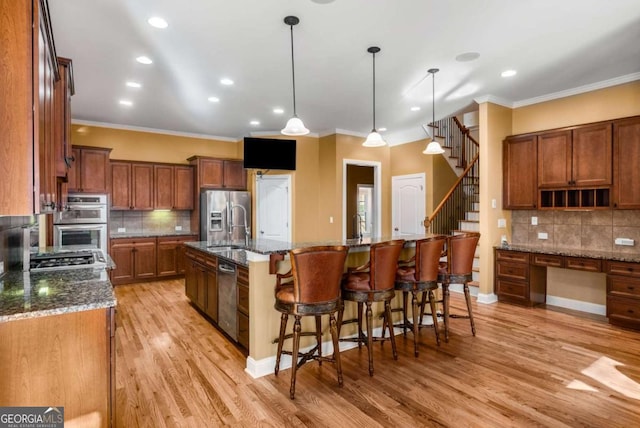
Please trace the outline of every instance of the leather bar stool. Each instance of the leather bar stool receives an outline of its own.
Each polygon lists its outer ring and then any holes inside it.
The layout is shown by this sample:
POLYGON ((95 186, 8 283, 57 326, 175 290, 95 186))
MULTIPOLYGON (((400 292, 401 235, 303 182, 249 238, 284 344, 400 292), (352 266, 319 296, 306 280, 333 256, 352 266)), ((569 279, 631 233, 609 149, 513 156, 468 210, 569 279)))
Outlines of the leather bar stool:
POLYGON ((404 244, 404 240, 394 240, 370 245, 370 259, 366 264, 359 267, 349 268, 342 285, 342 296, 343 302, 338 317, 339 332, 342 324, 358 322, 358 332, 356 338, 340 338, 341 341, 357 342, 359 347, 367 345, 369 364, 369 373, 372 377, 374 372, 372 346, 374 341, 380 341, 391 340, 393 356, 397 360, 397 353, 395 339, 393 332, 390 303, 395 296, 394 286, 399 254, 404 244), (383 325, 383 336, 374 338, 372 332, 372 302, 384 302, 383 325), (343 321, 344 309, 344 301, 352 301, 357 302, 358 319, 343 321), (362 330, 362 319, 363 305, 366 305, 366 336, 362 330), (390 338, 384 338, 384 330, 389 327, 390 338))
POLYGON ((282 313, 274 374, 278 375, 282 353, 292 356, 290 398, 294 400, 297 369, 310 360, 335 362, 339 386, 343 386, 343 381, 338 341, 338 334, 335 313, 339 310, 341 293, 340 286, 348 250, 348 246, 319 246, 290 250, 291 271, 286 274, 277 274, 275 290, 275 309, 282 313), (321 316, 329 314, 329 327, 333 344, 333 357, 324 357, 322 353, 321 316), (311 335, 316 337, 316 346, 306 353, 299 353, 300 337, 311 335), (301 332, 301 320, 302 316, 315 316, 316 332, 301 332), (285 335, 289 314, 295 317, 292 334, 285 335), (293 338, 292 351, 283 351, 284 339, 293 338), (289 282, 283 281, 290 278, 289 282))
MULTIPOLYGON (((445 336, 445 342, 449 341, 449 318, 458 318, 469 319, 471 327, 472 333, 475 337, 476 331, 472 312, 471 299, 468 283, 472 281, 473 261, 477 245, 481 234, 477 232, 468 232, 455 235, 448 236, 447 241, 447 261, 441 268, 438 281, 442 284, 442 295, 443 313, 445 336), (467 315, 450 314, 449 302, 450 298, 449 288, 450 284, 462 284, 467 308, 467 315)), ((424 310, 424 302, 421 309, 424 310)))
POLYGON ((438 287, 439 264, 447 237, 442 235, 416 241, 415 246, 415 254, 413 258, 405 262, 401 262, 396 274, 395 289, 403 292, 403 321, 400 325, 396 324, 396 327, 402 327, 405 335, 408 328, 413 331, 414 347, 414 353, 417 358, 419 354, 418 345, 418 333, 421 326, 422 313, 418 305, 418 293, 422 293, 422 300, 425 301, 428 295, 430 304, 436 343, 440 345, 436 307, 434 292, 438 287), (412 295, 412 322, 408 320, 407 302, 409 291, 412 295))

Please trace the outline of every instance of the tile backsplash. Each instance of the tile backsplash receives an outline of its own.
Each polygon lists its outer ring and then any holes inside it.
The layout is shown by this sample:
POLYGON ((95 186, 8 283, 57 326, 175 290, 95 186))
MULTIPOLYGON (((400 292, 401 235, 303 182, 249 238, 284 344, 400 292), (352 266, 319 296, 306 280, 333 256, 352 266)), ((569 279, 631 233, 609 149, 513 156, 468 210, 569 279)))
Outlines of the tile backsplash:
POLYGON ((620 252, 625 253, 640 253, 640 210, 605 210, 583 211, 558 211, 512 210, 511 240, 513 244, 534 245, 551 249, 557 248, 620 252), (635 240, 634 246, 622 246, 613 244, 616 238, 627 238, 635 240), (539 233, 546 233, 549 239, 539 239, 539 233), (532 225, 531 217, 537 217, 537 225, 532 225))
POLYGON ((118 230, 124 228, 127 233, 164 234, 176 232, 176 226, 182 227, 180 232, 190 232, 190 211, 110 211, 110 217, 109 224, 110 234, 118 233, 118 230))

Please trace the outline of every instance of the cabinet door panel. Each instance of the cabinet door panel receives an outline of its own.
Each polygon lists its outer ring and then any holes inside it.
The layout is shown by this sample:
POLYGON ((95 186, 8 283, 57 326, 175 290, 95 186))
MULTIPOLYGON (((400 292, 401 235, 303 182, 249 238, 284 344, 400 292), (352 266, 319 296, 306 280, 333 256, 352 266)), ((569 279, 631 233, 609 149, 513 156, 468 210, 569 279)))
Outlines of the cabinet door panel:
POLYGON ((614 207, 620 209, 640 209, 640 118, 635 118, 619 121, 614 124, 613 141, 613 173, 614 177, 613 188, 613 199, 614 207))
POLYGON ((169 276, 178 274, 178 265, 177 261, 178 255, 178 247, 182 245, 177 240, 160 242, 160 238, 158 238, 159 241, 157 245, 157 276, 169 276))
POLYGON ((135 259, 134 263, 135 269, 135 278, 152 278, 156 276, 156 246, 155 242, 144 242, 142 243, 136 242, 135 247, 135 259))
POLYGON ((175 166, 174 169, 174 209, 179 210, 191 210, 194 206, 194 179, 192 167, 186 166, 185 167, 175 166))
POLYGON ((196 264, 194 260, 188 257, 185 262, 185 294, 191 301, 195 302, 197 299, 197 277, 196 264))
POLYGON ((216 187, 218 188, 223 187, 223 161, 216 159, 201 159, 199 162, 199 167, 200 187, 216 187))
POLYGON ((133 209, 140 210, 153 210, 153 165, 145 164, 132 164, 131 168, 132 184, 132 203, 133 209))
POLYGON ((206 304, 205 311, 214 321, 218 322, 218 311, 217 274, 215 270, 207 269, 206 274, 206 286, 207 290, 206 295, 206 304))
POLYGON ((571 185, 571 131, 561 131, 559 132, 551 132, 538 135, 537 151, 538 173, 538 187, 566 187, 571 185))
POLYGON ((131 183, 131 165, 127 163, 111 162, 111 208, 115 210, 128 210, 132 208, 130 195, 131 189, 130 190, 131 183))
POLYGON ((68 188, 69 192, 78 191, 80 186, 79 179, 80 172, 79 168, 80 160, 80 149, 72 147, 71 153, 72 159, 71 157, 70 167, 68 173, 68 188))
POLYGON ((154 196, 154 209, 174 209, 173 199, 174 201, 174 167, 166 165, 154 165, 154 185, 155 189, 154 196))
POLYGON ((573 130, 572 143, 572 172, 573 184, 581 186, 599 186, 611 184, 612 134, 612 127, 610 123, 605 123, 592 126, 581 127, 573 130))
POLYGON ((115 284, 130 282, 134 279, 134 251, 133 253, 134 245, 131 243, 119 243, 112 241, 110 255, 117 267, 111 271, 111 281, 115 284))
POLYGON ((508 139, 504 141, 503 156, 503 171, 504 175, 503 184, 503 200, 505 209, 532 209, 536 207, 537 195, 537 189, 536 136, 529 136, 527 137, 508 139))
POLYGON ((232 161, 228 160, 224 162, 224 178, 223 183, 225 188, 236 189, 242 190, 246 189, 246 174, 245 170, 243 166, 243 161, 232 161))
POLYGON ((107 193, 107 186, 109 170, 109 151, 85 149, 81 149, 81 156, 80 169, 81 181, 80 185, 83 192, 94 193, 107 193))

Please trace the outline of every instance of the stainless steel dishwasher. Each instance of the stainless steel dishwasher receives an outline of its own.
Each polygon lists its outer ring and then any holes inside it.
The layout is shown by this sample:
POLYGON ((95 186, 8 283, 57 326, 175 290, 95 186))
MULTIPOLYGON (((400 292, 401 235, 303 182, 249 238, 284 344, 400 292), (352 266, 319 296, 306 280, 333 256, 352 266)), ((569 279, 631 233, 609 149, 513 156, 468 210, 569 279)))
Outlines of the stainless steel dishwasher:
POLYGON ((229 335, 232 339, 237 340, 237 297, 236 274, 236 268, 234 264, 223 263, 219 260, 217 280, 218 284, 218 326, 229 335))

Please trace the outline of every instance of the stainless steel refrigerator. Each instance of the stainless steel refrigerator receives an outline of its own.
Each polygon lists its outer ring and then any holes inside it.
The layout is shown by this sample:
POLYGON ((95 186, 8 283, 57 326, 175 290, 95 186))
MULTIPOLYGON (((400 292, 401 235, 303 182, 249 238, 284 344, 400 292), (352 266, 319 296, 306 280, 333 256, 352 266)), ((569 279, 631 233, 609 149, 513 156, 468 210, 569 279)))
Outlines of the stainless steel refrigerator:
POLYGON ((243 191, 203 190, 200 195, 201 210, 200 223, 200 239, 211 244, 217 241, 245 241, 250 239, 251 223, 251 197, 249 192, 243 191))

